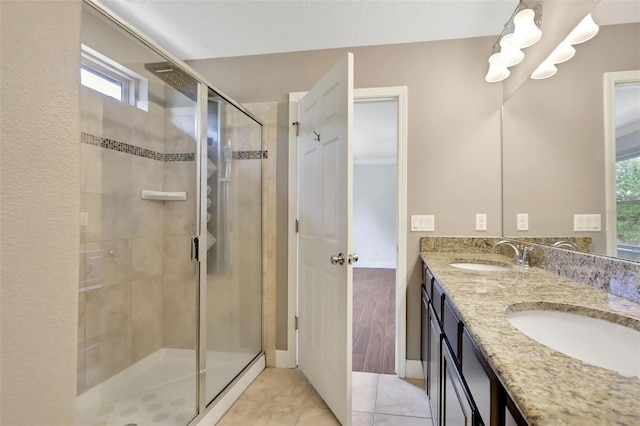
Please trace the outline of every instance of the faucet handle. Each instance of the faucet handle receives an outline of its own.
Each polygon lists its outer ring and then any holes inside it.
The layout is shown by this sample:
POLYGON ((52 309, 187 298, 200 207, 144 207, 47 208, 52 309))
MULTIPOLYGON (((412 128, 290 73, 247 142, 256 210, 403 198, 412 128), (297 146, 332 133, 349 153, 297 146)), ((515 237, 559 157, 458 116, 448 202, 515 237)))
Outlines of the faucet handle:
POLYGON ((530 265, 530 258, 529 254, 533 251, 533 247, 525 247, 527 246, 523 247, 521 251, 522 255, 520 263, 522 266, 529 267, 530 265))

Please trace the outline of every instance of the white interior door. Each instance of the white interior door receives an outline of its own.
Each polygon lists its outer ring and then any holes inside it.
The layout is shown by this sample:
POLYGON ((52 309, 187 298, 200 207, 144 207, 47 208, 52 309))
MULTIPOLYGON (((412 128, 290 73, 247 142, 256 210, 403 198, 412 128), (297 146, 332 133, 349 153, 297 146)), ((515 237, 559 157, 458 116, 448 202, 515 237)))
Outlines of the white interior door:
POLYGON ((299 169, 298 204, 299 234, 298 275, 299 301, 298 307, 299 327, 298 359, 299 367, 341 423, 346 426, 351 424, 352 288, 352 269, 350 255, 352 251, 352 139, 353 117, 353 56, 350 52, 328 72, 299 103, 299 128, 298 165, 299 169))

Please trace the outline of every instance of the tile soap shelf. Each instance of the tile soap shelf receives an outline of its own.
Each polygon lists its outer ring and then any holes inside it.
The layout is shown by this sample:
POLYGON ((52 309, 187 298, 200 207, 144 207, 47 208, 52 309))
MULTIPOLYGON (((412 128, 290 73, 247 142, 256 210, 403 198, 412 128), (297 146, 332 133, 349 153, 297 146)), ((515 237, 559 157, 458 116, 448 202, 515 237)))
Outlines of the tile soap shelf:
POLYGON ((140 198, 147 200, 172 201, 187 201, 187 193, 184 191, 177 191, 172 192, 164 191, 144 190, 143 188, 140 193, 140 198))

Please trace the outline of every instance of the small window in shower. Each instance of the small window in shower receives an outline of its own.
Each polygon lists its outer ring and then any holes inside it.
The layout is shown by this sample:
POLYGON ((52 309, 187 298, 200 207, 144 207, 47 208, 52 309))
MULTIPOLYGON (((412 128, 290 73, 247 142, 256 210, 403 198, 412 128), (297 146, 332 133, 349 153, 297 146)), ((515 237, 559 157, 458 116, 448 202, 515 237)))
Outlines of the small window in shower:
POLYGON ((147 111, 148 109, 148 81, 143 77, 110 58, 83 44, 81 44, 81 84, 89 88, 97 91, 107 96, 147 111))
POLYGON ((110 77, 104 73, 84 65, 81 68, 81 84, 105 95, 116 99, 125 102, 125 84, 110 77))

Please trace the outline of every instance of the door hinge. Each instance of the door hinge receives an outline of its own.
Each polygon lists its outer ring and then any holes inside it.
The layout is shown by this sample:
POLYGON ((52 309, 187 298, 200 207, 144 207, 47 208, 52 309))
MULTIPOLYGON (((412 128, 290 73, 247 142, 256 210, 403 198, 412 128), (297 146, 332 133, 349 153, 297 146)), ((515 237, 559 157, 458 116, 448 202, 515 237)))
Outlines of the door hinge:
POLYGON ((299 233, 299 224, 300 224, 299 220, 296 220, 295 223, 295 232, 298 233, 299 233))
POLYGON ((191 238, 191 260, 194 261, 199 261, 199 238, 198 236, 194 236, 192 237, 191 238))
POLYGON ((296 136, 299 136, 300 124, 297 120, 296 122, 293 122, 292 125, 296 127, 296 136))
POLYGON ((299 323, 299 319, 298 316, 295 316, 295 330, 298 330, 299 323))

